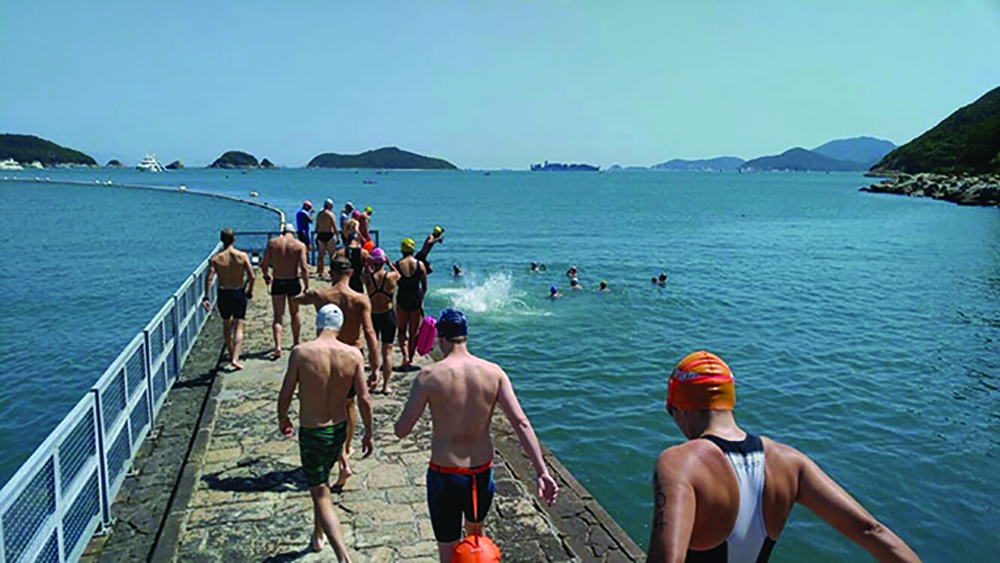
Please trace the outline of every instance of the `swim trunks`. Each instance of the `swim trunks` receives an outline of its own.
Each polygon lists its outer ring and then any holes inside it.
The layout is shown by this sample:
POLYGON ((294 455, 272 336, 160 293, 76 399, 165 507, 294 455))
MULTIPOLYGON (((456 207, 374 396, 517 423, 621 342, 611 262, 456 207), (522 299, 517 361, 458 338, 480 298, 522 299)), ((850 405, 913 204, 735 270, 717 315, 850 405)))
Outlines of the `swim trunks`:
POLYGON ((435 537, 438 542, 445 543, 457 541, 462 537, 463 519, 476 523, 482 522, 489 510, 495 493, 495 484, 493 479, 492 462, 473 468, 450 468, 430 464, 426 477, 428 505, 435 537), (473 489, 476 494, 476 511, 473 510, 473 489))
POLYGON ((316 235, 318 241, 324 243, 328 242, 333 238, 334 234, 333 232, 317 232, 316 235))
POLYGON ((271 296, 286 296, 293 297, 299 295, 302 291, 302 290, 299 278, 293 278, 289 279, 273 279, 271 286, 271 296))
POLYGON ((220 315, 223 319, 227 320, 231 318, 238 320, 244 320, 246 316, 247 302, 243 289, 227 289, 219 288, 217 292, 218 296, 217 302, 220 315))
POLYGON ((378 337, 383 344, 390 344, 394 342, 396 337, 397 323, 396 315, 394 308, 384 313, 371 313, 372 323, 378 337))
POLYGON ((347 420, 334 425, 317 428, 311 428, 299 427, 299 434, 300 457, 306 482, 310 488, 328 484, 329 474, 333 467, 337 464, 346 439, 347 431, 347 420))

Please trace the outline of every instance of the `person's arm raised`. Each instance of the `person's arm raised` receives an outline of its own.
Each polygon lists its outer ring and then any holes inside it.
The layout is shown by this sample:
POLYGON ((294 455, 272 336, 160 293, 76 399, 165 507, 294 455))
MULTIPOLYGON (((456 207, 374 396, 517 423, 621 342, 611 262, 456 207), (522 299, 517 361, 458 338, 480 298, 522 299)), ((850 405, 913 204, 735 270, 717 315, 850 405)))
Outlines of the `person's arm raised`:
POLYGON ((672 563, 685 561, 694 525, 696 510, 696 495, 692 485, 684 473, 684 459, 683 452, 667 450, 661 454, 657 460, 653 475, 654 511, 647 562, 665 562, 672 563))
POLYGON ((353 385, 356 392, 356 398, 365 430, 365 432, 362 442, 362 459, 369 457, 372 453, 374 448, 373 443, 373 420, 371 396, 365 381, 364 375, 363 360, 360 356, 359 351, 357 367, 353 379, 353 385))
POLYGON ((508 376, 501 370, 500 386, 498 394, 498 403, 517 434, 520 444, 532 463, 536 472, 537 494, 550 505, 555 502, 558 491, 558 485, 550 475, 543 458, 538 440, 528 419, 519 404, 508 376))
POLYGON ((911 548, 890 529, 882 524, 864 509, 861 505, 805 455, 787 446, 777 446, 785 450, 784 455, 791 455, 798 466, 798 480, 799 486, 796 501, 804 506, 821 518, 846 537, 869 552, 879 561, 904 562, 919 561, 919 558, 911 548))
POLYGON ((426 371, 422 370, 413 381, 407 402, 401 414, 394 427, 395 435, 400 439, 404 438, 410 433, 425 409, 429 398, 424 385, 423 381, 426 371))
POLYGON ((279 429, 284 436, 290 438, 294 436, 294 427, 288 417, 288 413, 298 381, 298 376, 299 352, 297 348, 293 348, 290 355, 286 372, 280 393, 278 398, 277 411, 279 429))

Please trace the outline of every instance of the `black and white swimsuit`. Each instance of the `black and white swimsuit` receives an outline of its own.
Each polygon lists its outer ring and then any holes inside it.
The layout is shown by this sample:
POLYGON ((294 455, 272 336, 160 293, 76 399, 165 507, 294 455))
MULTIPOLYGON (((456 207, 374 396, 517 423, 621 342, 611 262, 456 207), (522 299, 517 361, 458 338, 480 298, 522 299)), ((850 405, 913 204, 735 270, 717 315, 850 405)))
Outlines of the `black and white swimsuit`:
POLYGON ((747 433, 746 438, 738 442, 730 441, 711 435, 705 435, 700 438, 710 441, 720 448, 731 464, 738 482, 740 497, 739 510, 733 529, 725 542, 714 548, 706 551, 698 551, 688 550, 686 562, 755 563, 762 563, 767 561, 776 542, 767 536, 763 514, 763 494, 765 482, 765 454, 760 437, 747 433))

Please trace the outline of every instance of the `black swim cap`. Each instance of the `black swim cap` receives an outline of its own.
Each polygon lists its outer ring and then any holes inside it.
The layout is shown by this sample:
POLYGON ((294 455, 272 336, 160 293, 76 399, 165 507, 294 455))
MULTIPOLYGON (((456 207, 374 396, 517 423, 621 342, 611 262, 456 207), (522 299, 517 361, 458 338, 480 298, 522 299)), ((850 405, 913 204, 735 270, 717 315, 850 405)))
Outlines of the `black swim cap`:
POLYGON ((450 308, 441 312, 436 324, 436 327, 439 337, 448 338, 453 338, 467 335, 467 321, 465 315, 461 312, 450 308))

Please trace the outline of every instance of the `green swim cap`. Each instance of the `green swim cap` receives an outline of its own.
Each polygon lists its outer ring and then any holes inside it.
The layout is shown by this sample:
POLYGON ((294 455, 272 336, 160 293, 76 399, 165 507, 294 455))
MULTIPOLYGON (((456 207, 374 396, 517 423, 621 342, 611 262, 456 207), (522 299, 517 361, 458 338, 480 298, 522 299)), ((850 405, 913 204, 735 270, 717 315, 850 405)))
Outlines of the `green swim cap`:
POLYGON ((416 245, 415 241, 411 238, 406 238, 401 241, 401 252, 405 254, 412 254, 415 250, 416 245))
POLYGON ((444 233, 444 228, 439 225, 438 225, 434 227, 433 231, 433 235, 435 236, 439 236, 444 233))

